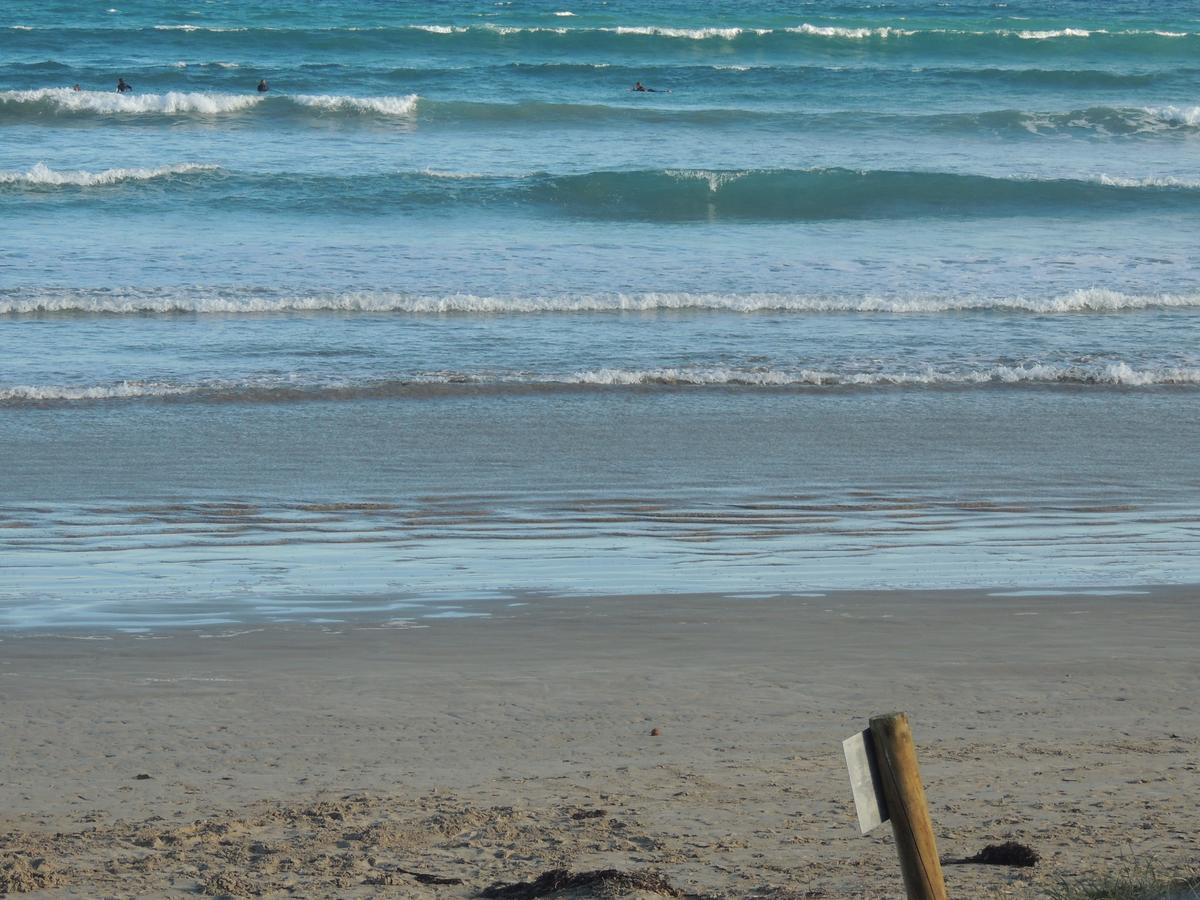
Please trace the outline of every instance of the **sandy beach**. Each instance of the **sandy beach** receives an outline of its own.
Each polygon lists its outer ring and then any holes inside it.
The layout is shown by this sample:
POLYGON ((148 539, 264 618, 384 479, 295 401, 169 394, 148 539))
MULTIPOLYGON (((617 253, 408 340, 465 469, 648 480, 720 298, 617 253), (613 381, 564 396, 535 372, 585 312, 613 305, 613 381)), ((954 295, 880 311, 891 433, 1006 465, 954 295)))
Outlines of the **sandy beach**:
POLYGON ((761 598, 707 596, 550 599, 464 607, 490 616, 125 635, 4 635, 0 650, 3 719, 0 801, 4 878, 9 889, 42 887, 43 896, 153 896, 193 893, 244 895, 470 897, 494 883, 529 880, 549 869, 656 871, 683 893, 716 897, 897 897, 901 889, 889 828, 859 836, 839 744, 873 714, 902 708, 911 715, 942 857, 965 857, 998 840, 1021 840, 1043 856, 1033 870, 957 864, 945 867, 952 897, 1035 896, 1062 879, 1150 857, 1166 868, 1194 864, 1200 844, 1195 825, 1200 769, 1195 589, 1151 588, 1120 595, 992 596, 980 593, 867 593, 761 598))

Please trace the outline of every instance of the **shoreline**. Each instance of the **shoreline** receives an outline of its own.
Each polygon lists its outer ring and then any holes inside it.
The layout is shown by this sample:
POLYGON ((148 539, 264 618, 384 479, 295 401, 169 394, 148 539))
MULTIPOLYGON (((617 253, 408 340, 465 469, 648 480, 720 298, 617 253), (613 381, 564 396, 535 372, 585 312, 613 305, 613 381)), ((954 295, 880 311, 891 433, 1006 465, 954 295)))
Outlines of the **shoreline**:
POLYGON ((140 895, 186 892, 219 877, 242 878, 244 890, 297 891, 309 896, 369 896, 384 876, 397 896, 467 897, 494 881, 522 881, 553 867, 657 869, 683 890, 718 896, 899 896, 900 882, 887 827, 859 837, 839 744, 874 714, 898 708, 910 712, 942 856, 967 857, 988 843, 1019 839, 1044 857, 1036 869, 951 865, 945 874, 952 896, 1037 896, 1039 886, 1150 854, 1166 867, 1194 862, 1199 845, 1189 798, 1200 788, 1200 732, 1193 699, 1200 684, 1195 648, 1199 587, 1146 587, 1147 594, 990 596, 988 591, 838 592, 819 597, 686 596, 579 598, 522 597, 523 606, 496 606, 491 617, 423 620, 421 629, 360 622, 228 628, 229 633, 109 634, 107 640, 0 634, 0 683, 4 688, 0 821, 8 852, 34 847, 60 875, 59 892, 114 890, 140 895), (464 886, 426 886, 396 868, 464 879, 464 886))
MULTIPOLYGON (((81 624, 0 626, 0 643, 20 641, 83 641, 191 639, 226 639, 264 632, 318 631, 325 633, 366 630, 424 628, 465 619, 513 619, 523 607, 550 608, 558 612, 568 604, 651 604, 664 601, 687 604, 760 602, 812 604, 823 599, 835 604, 857 604, 868 600, 904 602, 910 600, 954 602, 1126 598, 1149 597, 1157 599, 1200 596, 1200 582, 1122 584, 1103 587, 1094 585, 996 586, 985 588, 942 587, 922 588, 907 587, 815 588, 801 590, 693 591, 605 594, 583 591, 572 593, 519 588, 461 594, 419 592, 348 593, 343 596, 313 595, 328 603, 355 603, 343 611, 317 610, 328 615, 305 618, 282 616, 136 626, 81 624)), ((294 602, 312 598, 300 596, 294 602)))

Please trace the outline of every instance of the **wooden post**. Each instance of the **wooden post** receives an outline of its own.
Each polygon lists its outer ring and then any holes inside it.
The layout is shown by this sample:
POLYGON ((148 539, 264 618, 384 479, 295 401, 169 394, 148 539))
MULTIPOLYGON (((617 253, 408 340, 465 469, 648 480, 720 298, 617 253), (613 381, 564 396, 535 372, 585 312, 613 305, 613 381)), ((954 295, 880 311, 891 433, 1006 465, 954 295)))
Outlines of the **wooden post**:
POLYGON ((899 855, 904 882, 909 900, 947 900, 947 895, 908 720, 904 712, 870 718, 870 728, 875 756, 899 855))

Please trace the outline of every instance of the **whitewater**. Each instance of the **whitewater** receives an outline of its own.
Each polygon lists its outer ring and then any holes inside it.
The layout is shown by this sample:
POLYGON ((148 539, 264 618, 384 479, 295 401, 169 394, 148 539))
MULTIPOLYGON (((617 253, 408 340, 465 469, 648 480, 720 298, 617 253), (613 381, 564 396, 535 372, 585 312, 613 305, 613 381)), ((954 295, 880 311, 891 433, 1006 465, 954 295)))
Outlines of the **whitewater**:
POLYGON ((57 14, 30 0, 0 8, 0 219, 6 223, 0 280, 0 626, 116 628, 255 618, 318 589, 344 592, 345 618, 369 614, 381 595, 416 603, 457 594, 504 598, 529 589, 594 595, 636 588, 647 594, 706 584, 764 592, 962 585, 977 576, 1013 589, 1199 582, 1200 402, 1200 14, 1190 2, 1082 5, 1064 0, 765 3, 612 0, 601 5, 266 0, 250 5, 133 2, 57 14), (745 509, 797 509, 786 525, 746 528, 745 509), (212 509, 263 509, 232 530, 212 509))

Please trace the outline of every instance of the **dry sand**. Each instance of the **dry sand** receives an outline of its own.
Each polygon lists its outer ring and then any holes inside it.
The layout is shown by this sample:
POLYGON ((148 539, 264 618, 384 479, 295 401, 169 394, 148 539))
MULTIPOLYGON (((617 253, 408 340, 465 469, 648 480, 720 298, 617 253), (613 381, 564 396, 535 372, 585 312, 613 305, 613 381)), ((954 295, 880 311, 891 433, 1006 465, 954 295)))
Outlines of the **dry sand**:
POLYGON ((952 897, 1035 896, 1058 880, 1150 855, 1166 868, 1200 861, 1200 656, 1196 648, 1200 610, 1194 589, 1155 589, 1147 595, 994 597, 981 593, 885 593, 761 599, 708 597, 530 599, 526 606, 488 605, 491 619, 424 620, 425 628, 352 624, 104 637, 3 636, 0 646, 0 889, 45 886, 44 896, 291 893, 300 896, 470 897, 493 882, 529 879, 550 868, 655 870, 684 892, 720 897, 896 897, 900 879, 888 827, 858 836, 839 744, 874 713, 905 708, 911 716, 942 854, 960 858, 1006 838, 1030 844, 1044 859, 1034 870, 952 865, 945 872, 952 897), (462 880, 463 884, 424 885, 414 873, 462 880))

